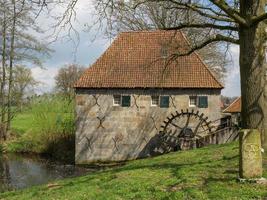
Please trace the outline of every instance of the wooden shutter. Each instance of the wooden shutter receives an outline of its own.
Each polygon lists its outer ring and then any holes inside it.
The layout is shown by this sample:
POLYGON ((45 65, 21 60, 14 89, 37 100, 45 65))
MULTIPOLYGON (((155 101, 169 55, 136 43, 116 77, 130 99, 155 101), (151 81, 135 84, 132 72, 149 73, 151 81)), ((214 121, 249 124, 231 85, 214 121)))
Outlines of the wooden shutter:
POLYGON ((169 106, 169 96, 160 96, 160 107, 163 108, 168 108, 169 106))
POLYGON ((122 107, 130 107, 131 103, 131 96, 122 96, 122 107))
POLYGON ((207 108, 208 106, 208 97, 206 96, 199 96, 198 99, 198 107, 201 108, 207 108))

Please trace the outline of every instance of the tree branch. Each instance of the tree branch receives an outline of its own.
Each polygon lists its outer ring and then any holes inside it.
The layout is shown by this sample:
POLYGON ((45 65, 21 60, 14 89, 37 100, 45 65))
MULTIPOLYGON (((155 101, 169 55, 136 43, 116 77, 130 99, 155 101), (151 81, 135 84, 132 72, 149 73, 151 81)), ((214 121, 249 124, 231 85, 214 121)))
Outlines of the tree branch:
POLYGON ((219 34, 215 35, 214 35, 209 38, 203 42, 193 47, 189 50, 186 52, 179 54, 174 54, 177 56, 187 56, 198 50, 199 50, 210 44, 214 42, 218 42, 220 41, 227 42, 235 44, 239 44, 239 40, 237 39, 236 39, 226 36, 219 34))
POLYGON ((222 30, 228 30, 237 31, 239 30, 238 27, 236 27, 228 25, 222 26, 224 25, 219 25, 208 23, 192 24, 186 23, 182 23, 184 24, 181 24, 175 27, 165 28, 163 29, 168 30, 177 30, 185 28, 210 28, 222 30))
POLYGON ((208 0, 222 10, 230 17, 236 21, 238 23, 245 26, 249 26, 248 22, 242 17, 240 15, 238 11, 232 8, 223 0, 208 0))
MULTIPOLYGON (((218 13, 214 13, 217 15, 208 14, 207 12, 203 12, 200 7, 200 9, 199 10, 198 6, 189 4, 186 4, 183 6, 187 7, 192 10, 196 12, 200 15, 205 17, 219 21, 229 22, 233 22, 235 21, 231 19, 224 16, 220 16, 220 14, 218 13)), ((213 9, 212 12, 214 12, 213 9)))
POLYGON ((259 16, 254 17, 252 18, 250 23, 252 24, 250 25, 256 25, 262 21, 266 20, 267 18, 267 13, 265 13, 259 16))

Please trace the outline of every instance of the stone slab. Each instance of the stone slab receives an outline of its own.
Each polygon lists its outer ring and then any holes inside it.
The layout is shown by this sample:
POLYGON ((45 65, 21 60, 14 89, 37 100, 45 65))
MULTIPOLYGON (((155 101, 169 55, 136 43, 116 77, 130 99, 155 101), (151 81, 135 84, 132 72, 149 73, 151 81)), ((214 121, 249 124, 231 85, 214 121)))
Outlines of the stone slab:
POLYGON ((259 131, 255 129, 244 129, 239 132, 239 146, 240 144, 239 151, 240 149, 239 172, 240 178, 246 179, 261 178, 263 169, 262 166, 261 144, 261 135, 259 131))

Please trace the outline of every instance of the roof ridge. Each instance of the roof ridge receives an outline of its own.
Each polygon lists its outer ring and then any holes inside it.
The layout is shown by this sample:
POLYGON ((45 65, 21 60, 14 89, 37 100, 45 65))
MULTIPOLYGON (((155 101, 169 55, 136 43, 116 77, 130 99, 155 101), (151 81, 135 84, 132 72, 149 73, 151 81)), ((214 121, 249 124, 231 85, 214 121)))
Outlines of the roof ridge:
POLYGON ((171 30, 157 29, 148 29, 146 30, 135 30, 123 31, 118 34, 118 37, 120 34, 127 33, 144 33, 159 32, 183 32, 180 30, 171 30))

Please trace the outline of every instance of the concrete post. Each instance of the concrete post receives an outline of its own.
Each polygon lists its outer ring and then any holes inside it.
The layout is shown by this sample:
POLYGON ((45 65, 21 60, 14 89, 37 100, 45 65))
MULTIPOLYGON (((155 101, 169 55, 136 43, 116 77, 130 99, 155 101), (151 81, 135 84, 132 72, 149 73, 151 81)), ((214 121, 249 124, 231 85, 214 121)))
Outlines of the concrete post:
POLYGON ((261 178, 263 169, 262 166, 261 144, 261 135, 259 131, 255 129, 244 129, 239 132, 239 149, 240 153, 239 166, 239 172, 240 178, 246 179, 250 179, 261 178))

